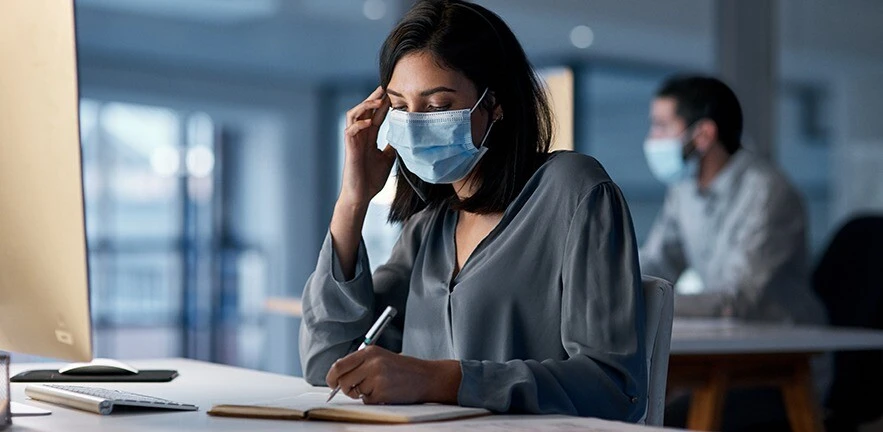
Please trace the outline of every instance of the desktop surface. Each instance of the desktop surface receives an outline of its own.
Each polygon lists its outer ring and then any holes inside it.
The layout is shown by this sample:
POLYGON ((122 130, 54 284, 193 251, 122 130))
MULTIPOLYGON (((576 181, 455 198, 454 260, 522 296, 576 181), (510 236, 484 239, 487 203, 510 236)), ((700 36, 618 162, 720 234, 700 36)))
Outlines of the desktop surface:
MULTIPOLYGON (((24 394, 25 383, 12 383, 12 400, 51 410, 53 415, 41 417, 15 417, 11 431, 39 432, 43 431, 90 432, 107 430, 132 432, 151 431, 269 431, 342 431, 377 430, 376 426, 314 421, 284 421, 212 417, 205 413, 213 405, 222 403, 245 404, 278 399, 312 391, 330 391, 325 388, 317 389, 299 378, 185 359, 130 361, 134 367, 148 369, 177 369, 181 375, 170 383, 102 383, 82 385, 129 391, 200 406, 197 412, 152 412, 102 416, 95 414, 30 400, 24 394)), ((522 424, 529 429, 545 430, 551 428, 549 422, 595 422, 612 432, 662 430, 621 423, 562 416, 491 416, 466 422, 432 423, 421 425, 421 429, 438 426, 443 430, 459 429, 461 424, 475 431, 476 421, 485 424, 504 422, 511 424, 522 424)), ((57 367, 62 364, 12 364, 12 374, 29 369, 57 367)), ((413 429, 415 425, 383 426, 378 429, 405 431, 413 429)))
MULTIPOLYGON (((177 369, 180 375, 170 383, 83 383, 79 385, 123 390, 199 406, 199 410, 192 412, 167 412, 163 411, 104 416, 31 400, 24 395, 25 383, 12 383, 12 400, 51 410, 53 415, 44 417, 14 418, 12 430, 43 431, 54 431, 63 430, 72 432, 109 430, 133 432, 167 430, 179 431, 278 430, 299 430, 301 425, 291 422, 219 418, 207 416, 206 411, 213 405, 219 403, 247 403, 284 397, 314 389, 302 380, 297 378, 185 359, 161 359, 129 362, 138 369, 177 369)), ((12 374, 31 369, 43 369, 61 366, 63 364, 12 364, 12 374)), ((345 430, 340 424, 311 425, 309 430, 330 431, 345 430)))

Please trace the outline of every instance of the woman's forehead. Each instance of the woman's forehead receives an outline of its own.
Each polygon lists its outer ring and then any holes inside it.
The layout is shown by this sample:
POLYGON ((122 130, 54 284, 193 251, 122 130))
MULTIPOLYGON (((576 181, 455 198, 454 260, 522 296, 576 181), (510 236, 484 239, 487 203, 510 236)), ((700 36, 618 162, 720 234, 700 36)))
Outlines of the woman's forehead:
POLYGON ((456 94, 464 97, 475 96, 475 85, 462 73, 445 67, 431 54, 424 52, 418 52, 403 56, 395 65, 387 90, 393 95, 399 94, 405 97, 426 97, 427 92, 434 89, 444 88, 452 90, 456 94))

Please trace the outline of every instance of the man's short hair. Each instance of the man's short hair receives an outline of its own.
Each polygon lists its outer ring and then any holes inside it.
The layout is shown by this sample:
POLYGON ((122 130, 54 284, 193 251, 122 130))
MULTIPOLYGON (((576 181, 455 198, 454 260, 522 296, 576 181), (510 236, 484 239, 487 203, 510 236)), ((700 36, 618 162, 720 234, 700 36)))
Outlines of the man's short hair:
POLYGON ((718 138, 728 153, 733 154, 741 147, 741 138, 743 127, 743 116, 740 104, 734 92, 720 80, 711 77, 694 75, 681 75, 667 79, 661 86, 655 95, 659 98, 673 98, 676 103, 676 114, 685 121, 686 125, 692 125, 700 120, 707 119, 712 121, 717 125, 718 138))

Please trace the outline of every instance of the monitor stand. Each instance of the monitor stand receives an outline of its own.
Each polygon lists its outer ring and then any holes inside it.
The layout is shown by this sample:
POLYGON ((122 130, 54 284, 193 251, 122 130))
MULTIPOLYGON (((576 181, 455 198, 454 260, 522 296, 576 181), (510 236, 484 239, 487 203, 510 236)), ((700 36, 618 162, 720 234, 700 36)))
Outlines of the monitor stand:
POLYGON ((84 375, 88 376, 107 375, 135 375, 139 373, 138 369, 119 361, 107 358, 94 358, 91 362, 77 363, 72 363, 59 368, 59 373, 67 375, 84 375))

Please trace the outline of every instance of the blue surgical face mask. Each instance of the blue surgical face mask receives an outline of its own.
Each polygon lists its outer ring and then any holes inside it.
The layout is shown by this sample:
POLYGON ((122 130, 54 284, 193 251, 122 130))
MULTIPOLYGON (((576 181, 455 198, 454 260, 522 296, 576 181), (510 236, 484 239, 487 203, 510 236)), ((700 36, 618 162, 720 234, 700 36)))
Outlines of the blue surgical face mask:
POLYGON ((421 113, 413 113, 397 110, 390 111, 387 117, 388 125, 387 141, 395 149, 407 168, 425 182, 433 184, 449 184, 465 178, 478 163, 487 150, 484 143, 495 121, 491 123, 479 146, 473 145, 471 115, 481 102, 488 91, 486 88, 473 108, 469 109, 421 113))
POLYGON ((644 151, 647 162, 653 175, 663 183, 672 184, 695 174, 698 167, 699 157, 690 157, 696 152, 687 148, 692 148, 689 143, 685 146, 682 136, 668 138, 648 138, 644 143, 644 151))

